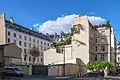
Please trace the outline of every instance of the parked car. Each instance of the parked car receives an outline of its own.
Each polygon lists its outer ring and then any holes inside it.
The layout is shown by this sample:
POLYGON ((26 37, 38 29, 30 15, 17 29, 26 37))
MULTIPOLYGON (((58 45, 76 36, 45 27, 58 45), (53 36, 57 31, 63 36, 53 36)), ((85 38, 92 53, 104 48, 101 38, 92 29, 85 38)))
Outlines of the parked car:
POLYGON ((102 72, 98 71, 90 71, 92 72, 88 72, 84 74, 84 76, 93 77, 100 77, 101 76, 100 73, 102 72))
POLYGON ((20 69, 12 67, 7 67, 9 68, 5 68, 4 75, 6 76, 10 76, 23 77, 24 75, 24 74, 20 69))

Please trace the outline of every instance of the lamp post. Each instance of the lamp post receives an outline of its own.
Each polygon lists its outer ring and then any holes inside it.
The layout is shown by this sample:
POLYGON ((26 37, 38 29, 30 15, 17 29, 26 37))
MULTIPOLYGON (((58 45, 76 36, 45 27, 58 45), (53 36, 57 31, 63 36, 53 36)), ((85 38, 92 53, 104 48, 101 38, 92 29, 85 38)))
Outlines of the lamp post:
POLYGON ((63 69, 63 74, 64 72, 63 76, 65 76, 65 46, 63 46, 63 66, 64 64, 63 69))
POLYGON ((65 45, 60 48, 62 48, 63 60, 63 76, 65 76, 65 71, 66 73, 65 68, 65 61, 66 57, 65 54, 66 56, 65 52, 65 48, 68 48, 71 47, 71 59, 72 57, 72 46, 67 46, 65 47, 65 45))

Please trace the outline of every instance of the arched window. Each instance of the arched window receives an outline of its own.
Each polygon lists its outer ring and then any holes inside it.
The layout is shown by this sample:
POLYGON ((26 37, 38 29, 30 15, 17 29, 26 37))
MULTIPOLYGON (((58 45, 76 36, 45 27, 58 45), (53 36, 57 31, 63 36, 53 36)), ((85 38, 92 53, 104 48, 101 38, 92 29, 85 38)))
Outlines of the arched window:
POLYGON ((29 61, 31 61, 31 56, 29 56, 29 61))
POLYGON ((97 55, 95 55, 95 61, 97 61, 97 55))
POLYGON ((101 42, 104 43, 105 41, 105 39, 103 38, 101 38, 101 42))
POLYGON ((104 37, 105 34, 105 31, 101 31, 101 33, 104 37))

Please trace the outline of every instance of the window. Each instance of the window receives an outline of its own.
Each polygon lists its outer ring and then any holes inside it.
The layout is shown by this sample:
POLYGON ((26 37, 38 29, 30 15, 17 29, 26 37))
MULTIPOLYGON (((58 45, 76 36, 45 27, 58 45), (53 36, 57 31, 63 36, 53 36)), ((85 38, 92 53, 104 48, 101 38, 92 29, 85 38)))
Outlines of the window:
POLYGON ((95 61, 97 61, 97 55, 95 55, 95 61))
POLYGON ((29 41, 31 41, 31 38, 29 38, 29 41))
POLYGON ((46 45, 46 42, 44 42, 44 45, 46 45))
POLYGON ((10 37, 10 32, 8 30, 8 34, 10 37))
POLYGON ((37 40, 37 44, 39 44, 39 40, 37 40))
POLYGON ((49 43, 46 44, 49 46, 49 43))
POLYGON ((41 56, 43 56, 43 52, 41 52, 41 56))
POLYGON ((33 47, 35 47, 35 44, 33 44, 33 47))
POLYGON ((10 38, 8 38, 8 43, 10 43, 10 38))
POLYGON ((104 55, 101 55, 101 61, 105 60, 104 57, 105 59, 104 55))
POLYGON ((27 40, 27 38, 28 37, 24 36, 24 39, 27 40))
POLYGON ((16 37, 16 33, 14 33, 14 37, 16 37))
POLYGON ((26 49, 24 49, 24 53, 26 53, 26 49))
POLYGON ((39 45, 37 45, 38 50, 39 49, 39 45))
POLYGON ((42 40, 41 43, 42 45, 42 40))
POLYGON ((19 38, 22 39, 22 35, 19 35, 19 38))
POLYGON ((42 47, 41 45, 41 50, 43 50, 42 47))
POLYGON ((29 48, 31 48, 31 43, 29 43, 29 48))
POLYGON ((118 62, 120 62, 120 57, 118 57, 118 62))
POLYGON ((25 43, 24 41, 24 47, 28 46, 27 45, 26 41, 25 43))
POLYGON ((46 47, 44 47, 44 52, 46 49, 46 47))
POLYGON ((22 45, 21 41, 19 41, 19 45, 22 45))
POLYGON ((31 61, 31 56, 29 56, 29 61, 31 61))
POLYGON ((41 57, 41 62, 43 62, 43 59, 41 57))
POLYGON ((101 51, 105 51, 105 45, 101 45, 101 51))
POLYGON ((27 55, 24 56, 24 61, 28 60, 27 59, 27 55))
POLYGON ((22 48, 20 48, 20 49, 22 53, 22 48))
POLYGON ((96 41, 97 44, 97 39, 95 39, 96 41))
POLYGON ((105 31, 101 31, 101 34, 104 35, 105 35, 105 31))
POLYGON ((39 56, 37 59, 37 62, 39 62, 39 56))
POLYGON ((16 44, 16 40, 14 40, 15 45, 16 44))
POLYGON ((35 39, 33 39, 33 42, 35 42, 35 39))
POLYGON ((97 45, 96 47, 96 52, 97 50, 97 45))
POLYGON ((104 43, 105 41, 105 39, 103 38, 101 38, 101 42, 104 43))

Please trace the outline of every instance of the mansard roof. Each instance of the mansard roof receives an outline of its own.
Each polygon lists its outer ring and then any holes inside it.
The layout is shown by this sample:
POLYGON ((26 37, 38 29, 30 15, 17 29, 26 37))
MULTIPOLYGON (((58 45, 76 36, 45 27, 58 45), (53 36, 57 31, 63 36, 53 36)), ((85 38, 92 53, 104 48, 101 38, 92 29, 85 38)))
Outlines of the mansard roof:
POLYGON ((13 29, 17 31, 22 32, 29 35, 35 36, 42 39, 49 41, 50 41, 49 37, 48 36, 33 30, 31 30, 20 25, 15 23, 11 23, 10 21, 6 20, 5 19, 6 25, 6 27, 9 28, 13 29))

